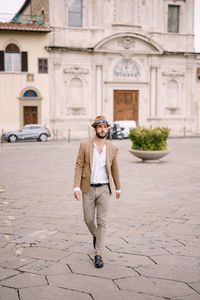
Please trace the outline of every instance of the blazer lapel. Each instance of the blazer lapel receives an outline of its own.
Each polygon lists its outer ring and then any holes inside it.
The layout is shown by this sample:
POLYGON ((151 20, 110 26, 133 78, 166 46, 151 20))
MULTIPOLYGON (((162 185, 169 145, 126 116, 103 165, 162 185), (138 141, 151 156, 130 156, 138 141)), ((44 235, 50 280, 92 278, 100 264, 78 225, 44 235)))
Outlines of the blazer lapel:
POLYGON ((106 170, 109 164, 108 161, 109 163, 110 151, 109 144, 106 140, 106 170))
POLYGON ((91 171, 92 170, 93 156, 93 151, 94 143, 94 139, 91 139, 89 148, 89 152, 90 166, 91 171))

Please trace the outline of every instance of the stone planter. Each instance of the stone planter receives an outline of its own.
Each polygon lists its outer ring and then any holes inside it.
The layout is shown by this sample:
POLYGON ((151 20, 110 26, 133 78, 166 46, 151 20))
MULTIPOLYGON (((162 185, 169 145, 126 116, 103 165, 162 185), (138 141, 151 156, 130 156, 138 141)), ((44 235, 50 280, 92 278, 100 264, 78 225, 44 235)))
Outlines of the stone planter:
POLYGON ((155 151, 151 151, 137 150, 132 149, 128 151, 130 151, 131 155, 132 154, 137 157, 143 160, 143 161, 150 160, 158 160, 162 158, 167 155, 170 151, 168 150, 155 151))

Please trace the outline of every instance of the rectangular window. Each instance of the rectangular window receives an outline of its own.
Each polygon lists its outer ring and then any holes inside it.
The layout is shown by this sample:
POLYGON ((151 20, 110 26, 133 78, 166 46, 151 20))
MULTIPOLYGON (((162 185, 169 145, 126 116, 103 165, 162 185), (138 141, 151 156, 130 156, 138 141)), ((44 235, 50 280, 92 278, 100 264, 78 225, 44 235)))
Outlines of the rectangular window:
POLYGON ((180 10, 180 6, 174 5, 168 5, 168 32, 174 33, 178 33, 179 31, 179 18, 180 10))
POLYGON ((0 71, 4 71, 5 70, 4 61, 4 51, 0 51, 0 71))
POLYGON ((28 52, 21 52, 21 71, 23 72, 27 72, 28 70, 28 52))
POLYGON ((18 72, 22 71, 20 69, 20 53, 7 53, 5 54, 6 64, 6 71, 9 72, 18 72))
POLYGON ((48 73, 48 59, 44 58, 40 58, 42 59, 38 59, 38 73, 48 73))
POLYGON ((69 26, 72 27, 82 27, 82 0, 69 0, 68 13, 69 26))

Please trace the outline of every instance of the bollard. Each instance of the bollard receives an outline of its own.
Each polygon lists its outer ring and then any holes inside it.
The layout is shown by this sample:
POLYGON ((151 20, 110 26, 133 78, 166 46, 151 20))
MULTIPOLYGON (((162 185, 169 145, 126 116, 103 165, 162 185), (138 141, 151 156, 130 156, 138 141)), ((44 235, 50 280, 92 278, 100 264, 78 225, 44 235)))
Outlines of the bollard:
POLYGON ((112 139, 112 128, 110 128, 109 134, 110 142, 112 139))
POLYGON ((68 132, 68 143, 70 143, 70 139, 71 131, 69 127, 68 132))
POLYGON ((184 137, 186 137, 186 128, 184 126, 184 137))
POLYGON ((4 132, 2 128, 1 141, 1 146, 3 146, 3 134, 4 132))

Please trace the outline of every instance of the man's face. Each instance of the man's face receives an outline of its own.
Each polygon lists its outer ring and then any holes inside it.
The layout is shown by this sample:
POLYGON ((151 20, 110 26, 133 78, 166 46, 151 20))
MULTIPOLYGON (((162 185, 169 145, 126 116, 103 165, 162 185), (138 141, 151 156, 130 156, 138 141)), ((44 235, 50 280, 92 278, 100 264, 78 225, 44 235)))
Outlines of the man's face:
POLYGON ((106 138, 108 132, 108 128, 106 124, 100 124, 96 126, 96 136, 101 139, 106 138))

